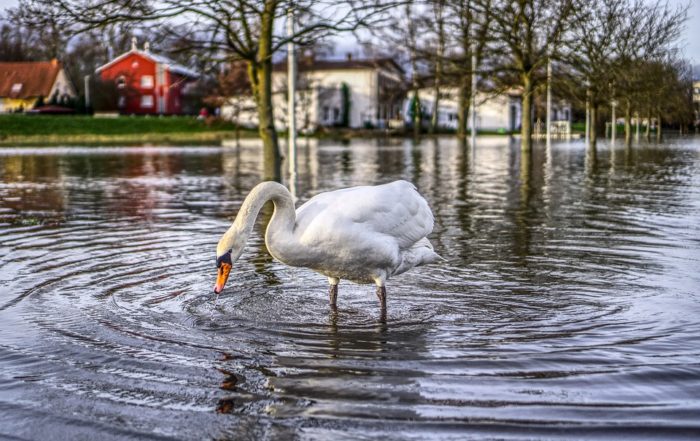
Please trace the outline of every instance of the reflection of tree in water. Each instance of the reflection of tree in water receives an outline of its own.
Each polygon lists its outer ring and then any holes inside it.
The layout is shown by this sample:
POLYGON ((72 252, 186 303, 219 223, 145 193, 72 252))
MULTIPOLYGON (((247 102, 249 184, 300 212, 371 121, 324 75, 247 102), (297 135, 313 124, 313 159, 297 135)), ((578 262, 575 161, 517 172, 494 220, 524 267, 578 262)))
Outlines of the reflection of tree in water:
MULTIPOLYGON (((466 137, 459 138, 459 150, 457 168, 458 173, 457 186, 457 200, 461 202, 456 207, 456 215, 462 233, 465 238, 473 238, 475 231, 475 225, 473 216, 476 205, 470 198, 471 172, 471 158, 474 147, 470 145, 466 137)), ((473 253, 469 247, 461 245, 457 248, 460 250, 460 257, 465 260, 473 257, 473 253)))
MULTIPOLYGON (((264 286, 277 286, 282 283, 276 273, 270 268, 274 260, 268 250, 264 240, 265 232, 274 212, 274 204, 270 201, 264 205, 260 211, 257 219, 255 228, 263 239, 255 251, 255 256, 251 263, 252 263, 257 273, 264 277, 264 286)), ((248 246, 251 246, 250 241, 248 246)))
POLYGON ((0 210, 0 223, 8 222, 12 224, 55 224, 64 222, 68 203, 67 199, 66 188, 61 170, 61 161, 58 157, 50 156, 20 155, 0 158, 0 210))
MULTIPOLYGON (((400 178, 405 170, 404 157, 404 152, 402 148, 398 148, 395 146, 387 146, 385 149, 381 144, 376 146, 377 150, 378 178, 383 182, 400 178)), ((414 149, 414 151, 419 151, 419 149, 414 149)))

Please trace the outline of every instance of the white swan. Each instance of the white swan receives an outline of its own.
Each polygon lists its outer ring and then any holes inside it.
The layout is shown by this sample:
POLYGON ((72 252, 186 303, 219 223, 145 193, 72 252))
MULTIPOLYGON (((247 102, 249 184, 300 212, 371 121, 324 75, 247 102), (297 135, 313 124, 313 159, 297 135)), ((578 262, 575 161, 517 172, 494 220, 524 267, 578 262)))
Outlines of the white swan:
POLYGON ((392 276, 400 274, 416 266, 441 261, 426 236, 433 230, 434 218, 429 206, 413 184, 405 181, 396 181, 385 185, 354 187, 318 194, 295 211, 291 193, 282 185, 275 182, 265 182, 256 186, 245 199, 232 225, 219 241, 216 252, 218 275, 214 290, 218 295, 223 289, 233 264, 240 256, 248 239, 259 211, 266 201, 273 200, 274 212, 266 230, 265 239, 268 250, 274 258, 290 266, 307 267, 329 278, 331 306, 335 307, 339 280, 345 279, 358 283, 375 283, 383 311, 386 304, 385 282, 392 276))

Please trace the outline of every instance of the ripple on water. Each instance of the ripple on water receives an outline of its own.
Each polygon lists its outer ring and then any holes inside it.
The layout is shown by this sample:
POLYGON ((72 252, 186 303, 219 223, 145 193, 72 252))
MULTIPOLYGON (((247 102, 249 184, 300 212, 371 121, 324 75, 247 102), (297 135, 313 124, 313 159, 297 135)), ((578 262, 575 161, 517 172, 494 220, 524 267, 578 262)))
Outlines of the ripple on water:
POLYGON ((623 165, 602 147, 596 170, 585 167, 580 145, 555 145, 552 168, 535 153, 532 171, 519 167, 516 147, 488 142, 475 155, 448 141, 415 145, 306 147, 300 151, 300 176, 314 176, 301 184, 302 199, 345 183, 383 182, 400 177, 415 181, 432 206, 438 222, 432 240, 448 262, 407 273, 389 284, 387 317, 381 316, 373 287, 341 283, 337 311, 329 310, 325 278, 307 270, 286 267, 268 257, 257 229, 220 298, 212 295, 215 241, 258 176, 240 170, 258 166, 254 150, 178 149, 41 151, 46 175, 32 175, 37 159, 25 151, 0 156, 0 236, 0 434, 30 438, 177 438, 430 439, 692 438, 698 431, 700 364, 697 286, 700 280, 691 270, 698 261, 698 158, 695 145, 641 149, 623 165))

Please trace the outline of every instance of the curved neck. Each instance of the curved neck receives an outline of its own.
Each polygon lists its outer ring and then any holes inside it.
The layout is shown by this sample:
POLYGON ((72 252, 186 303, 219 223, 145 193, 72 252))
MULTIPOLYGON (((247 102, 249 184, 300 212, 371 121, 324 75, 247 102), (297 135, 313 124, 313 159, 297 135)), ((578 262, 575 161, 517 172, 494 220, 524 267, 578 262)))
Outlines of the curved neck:
POLYGON ((266 231, 266 241, 268 248, 274 257, 278 257, 271 248, 272 243, 284 243, 292 241, 296 215, 293 201, 290 192, 282 185, 275 182, 264 182, 255 186, 244 201, 233 223, 229 229, 222 237, 217 246, 217 257, 232 249, 233 261, 239 257, 251 233, 256 219, 263 205, 270 200, 274 203, 274 212, 266 231))

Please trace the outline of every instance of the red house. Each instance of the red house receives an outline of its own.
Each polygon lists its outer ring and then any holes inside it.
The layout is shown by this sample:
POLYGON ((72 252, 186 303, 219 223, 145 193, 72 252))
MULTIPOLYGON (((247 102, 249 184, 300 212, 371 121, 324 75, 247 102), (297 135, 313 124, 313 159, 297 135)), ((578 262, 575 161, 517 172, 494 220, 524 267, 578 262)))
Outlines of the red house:
POLYGON ((144 46, 144 50, 138 50, 136 46, 136 40, 134 37, 131 50, 117 57, 108 63, 98 68, 96 72, 103 81, 114 81, 117 89, 117 108, 121 114, 183 114, 183 91, 189 83, 198 78, 197 73, 163 56, 151 53, 147 42, 144 46))

